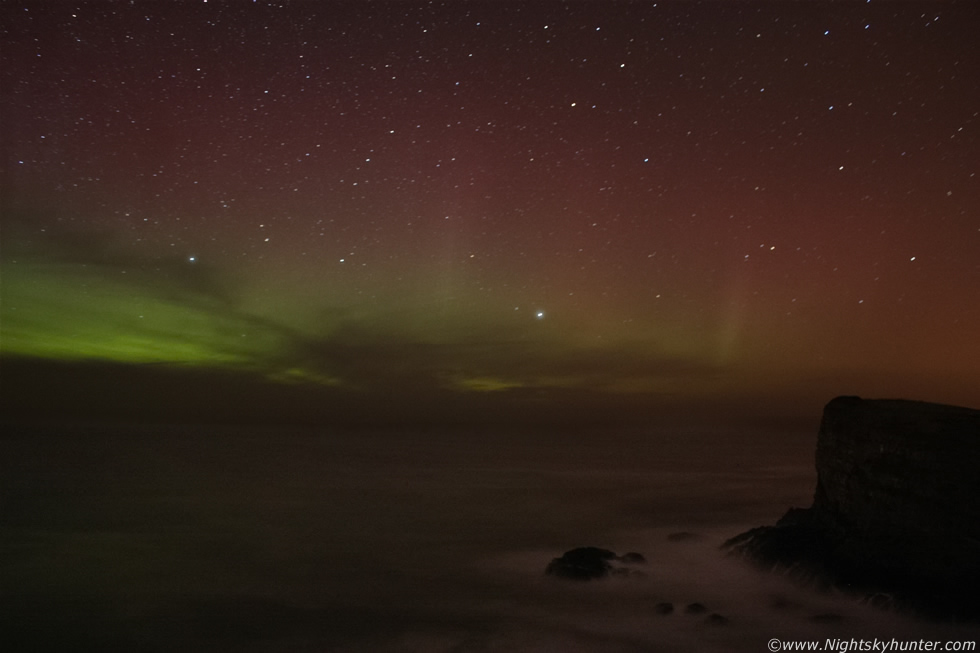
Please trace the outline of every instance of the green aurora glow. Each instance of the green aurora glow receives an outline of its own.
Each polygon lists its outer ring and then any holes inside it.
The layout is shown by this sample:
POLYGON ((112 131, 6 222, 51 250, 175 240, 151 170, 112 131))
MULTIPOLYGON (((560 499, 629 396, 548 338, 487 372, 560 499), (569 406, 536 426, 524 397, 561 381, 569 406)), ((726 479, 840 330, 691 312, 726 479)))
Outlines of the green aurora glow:
MULTIPOLYGON (((0 189, 0 355, 19 375, 46 369, 11 403, 36 394, 31 410, 57 413, 57 394, 72 395, 71 373, 97 387, 84 399, 111 405, 122 369, 139 371, 129 383, 179 390, 180 381, 149 379, 155 369, 187 375, 201 395, 242 378, 263 388, 238 394, 257 404, 267 392, 279 397, 267 417, 291 419, 289 390, 315 405, 324 395, 411 406, 427 397, 435 413, 460 400, 610 407, 692 401, 736 404, 748 397, 813 415, 832 395, 894 396, 976 405, 980 349, 980 275, 977 104, 976 11, 971 3, 943 3, 925 13, 918 5, 787 3, 633 3, 520 3, 400 4, 401 12, 365 11, 359 2, 287 7, 263 3, 106 3, 82 1, 72 8, 52 2, 3 3, 0 189)), ((24 385, 6 373, 4 392, 24 385)))

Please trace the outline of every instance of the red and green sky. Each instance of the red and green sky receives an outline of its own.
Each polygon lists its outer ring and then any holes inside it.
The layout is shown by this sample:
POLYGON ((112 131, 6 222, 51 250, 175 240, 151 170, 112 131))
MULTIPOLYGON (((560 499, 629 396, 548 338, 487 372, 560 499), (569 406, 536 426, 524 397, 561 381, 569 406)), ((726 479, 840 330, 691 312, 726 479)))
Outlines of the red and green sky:
POLYGON ((263 378, 275 386, 407 401, 423 388, 447 400, 473 396, 588 397, 593 403, 786 397, 818 406, 835 394, 891 395, 980 406, 980 45, 980 7, 972 2, 136 2, 6 2, 2 3, 0 350, 19 372, 33 363, 152 365, 263 378))

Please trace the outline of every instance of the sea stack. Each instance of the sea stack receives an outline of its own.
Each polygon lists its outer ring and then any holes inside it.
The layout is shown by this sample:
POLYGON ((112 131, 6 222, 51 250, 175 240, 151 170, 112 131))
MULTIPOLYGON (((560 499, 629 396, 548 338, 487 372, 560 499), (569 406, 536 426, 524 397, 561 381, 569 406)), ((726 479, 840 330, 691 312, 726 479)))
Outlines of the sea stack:
POLYGON ((756 528, 725 543, 727 549, 768 567, 789 570, 797 577, 870 595, 887 595, 894 604, 941 616, 980 619, 980 480, 980 410, 907 400, 866 400, 856 397, 837 397, 825 406, 816 449, 817 486, 811 508, 790 510, 775 526, 756 528))

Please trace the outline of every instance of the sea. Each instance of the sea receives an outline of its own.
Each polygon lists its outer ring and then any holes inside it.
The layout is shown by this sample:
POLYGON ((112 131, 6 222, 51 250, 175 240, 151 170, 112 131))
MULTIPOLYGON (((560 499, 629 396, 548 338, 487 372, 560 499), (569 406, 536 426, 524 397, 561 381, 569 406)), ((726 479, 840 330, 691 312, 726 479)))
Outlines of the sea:
POLYGON ((977 642, 977 625, 922 620, 846 593, 801 586, 781 573, 759 570, 724 554, 722 542, 750 528, 775 522, 788 508, 809 506, 817 479, 813 464, 816 425, 729 427, 652 426, 644 428, 329 428, 249 426, 48 424, 8 427, 0 438, 0 648, 6 651, 416 652, 421 653, 727 651, 794 650, 795 642, 816 642, 820 650, 890 650, 860 647, 914 641, 977 642), (581 545, 642 554, 647 561, 628 576, 574 582, 543 573, 551 559, 581 545))

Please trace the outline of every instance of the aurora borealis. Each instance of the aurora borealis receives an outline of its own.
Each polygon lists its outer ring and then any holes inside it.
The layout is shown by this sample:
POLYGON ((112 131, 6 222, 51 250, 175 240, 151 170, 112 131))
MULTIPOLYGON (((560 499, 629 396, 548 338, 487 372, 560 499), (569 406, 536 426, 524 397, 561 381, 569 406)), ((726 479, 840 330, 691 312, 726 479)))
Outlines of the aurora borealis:
MULTIPOLYGON (((0 633, 7 650, 462 652, 761 651, 771 641, 975 641, 977 624, 926 623, 878 602, 794 586, 788 574, 760 574, 721 554, 722 542, 812 502, 819 480, 813 454, 822 407, 839 394, 980 406, 980 2, 853 0, 6 0, 0 3, 0 584, 0 633), (570 586, 543 574, 550 560, 582 545, 644 555, 649 576, 570 586)), ((904 497, 937 470, 917 467, 909 478, 889 477, 904 497)))
MULTIPOLYGON (((282 396, 353 392, 367 401, 412 403, 424 395, 436 410, 457 399, 623 405, 758 398, 817 407, 834 394, 886 395, 976 405, 980 352, 980 202, 978 183, 980 107, 980 10, 973 2, 446 2, 36 2, 3 2, 0 345, 7 370, 58 369, 70 387, 71 369, 145 369, 263 380, 281 399, 269 412, 287 421, 297 408, 282 396)), ((57 407, 41 380, 26 389, 57 407)), ((20 382, 4 372, 5 394, 20 382)), ((108 372, 100 393, 118 384, 108 372)))

